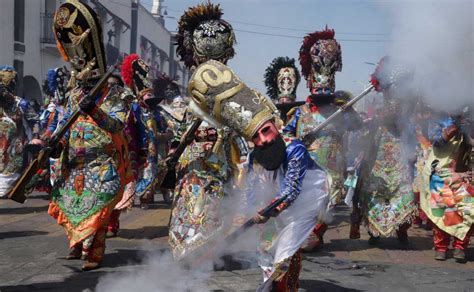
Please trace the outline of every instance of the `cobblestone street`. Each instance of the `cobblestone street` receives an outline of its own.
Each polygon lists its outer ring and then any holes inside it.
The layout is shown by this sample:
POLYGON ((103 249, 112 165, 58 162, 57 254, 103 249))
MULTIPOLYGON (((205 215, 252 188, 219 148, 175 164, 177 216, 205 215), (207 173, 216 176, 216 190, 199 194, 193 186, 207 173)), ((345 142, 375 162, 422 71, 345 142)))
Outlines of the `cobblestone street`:
MULTIPOLYGON (((157 198, 158 202, 146 210, 134 209, 122 216, 122 228, 118 237, 108 240, 106 256, 102 268, 91 272, 81 272, 79 261, 66 261, 64 258, 68 251, 66 238, 62 229, 47 215, 48 197, 43 194, 36 194, 23 205, 7 200, 0 200, 0 291, 93 291, 101 277, 115 273, 128 273, 147 270, 146 259, 150 254, 167 248, 167 227, 169 216, 169 208, 157 198)), ((410 244, 402 249, 396 239, 382 239, 378 247, 369 246, 367 242, 368 234, 361 228, 362 237, 359 241, 349 239, 348 209, 340 206, 333 223, 327 233, 326 242, 322 250, 311 254, 305 254, 301 276, 301 291, 444 291, 448 290, 463 291, 472 291, 474 263, 472 246, 467 252, 468 264, 459 264, 450 259, 445 262, 438 262, 433 259, 431 232, 416 227, 409 230, 410 244)), ((260 271, 254 262, 237 265, 233 264, 212 273, 207 281, 207 289, 211 291, 254 291, 260 281, 260 271)), ((160 277, 159 272, 153 277, 160 277)))

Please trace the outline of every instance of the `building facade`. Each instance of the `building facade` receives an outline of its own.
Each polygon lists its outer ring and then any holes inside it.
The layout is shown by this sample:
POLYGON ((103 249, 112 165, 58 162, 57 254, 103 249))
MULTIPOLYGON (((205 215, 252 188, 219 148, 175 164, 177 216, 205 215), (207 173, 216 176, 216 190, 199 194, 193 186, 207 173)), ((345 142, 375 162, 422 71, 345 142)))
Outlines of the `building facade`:
MULTIPOLYGON (((18 72, 17 94, 22 97, 42 101, 41 85, 49 68, 57 67, 66 65, 56 47, 56 43, 52 29, 55 9, 65 0, 1 0, 0 19, 0 63, 14 66, 18 72)), ((178 78, 178 82, 184 90, 190 75, 183 65, 179 63, 176 57, 174 43, 174 35, 165 28, 163 18, 158 14, 153 14, 137 0, 82 0, 89 4, 98 14, 102 22, 105 46, 108 64, 112 65, 128 54, 137 53, 150 64, 154 73, 160 72, 178 78)))

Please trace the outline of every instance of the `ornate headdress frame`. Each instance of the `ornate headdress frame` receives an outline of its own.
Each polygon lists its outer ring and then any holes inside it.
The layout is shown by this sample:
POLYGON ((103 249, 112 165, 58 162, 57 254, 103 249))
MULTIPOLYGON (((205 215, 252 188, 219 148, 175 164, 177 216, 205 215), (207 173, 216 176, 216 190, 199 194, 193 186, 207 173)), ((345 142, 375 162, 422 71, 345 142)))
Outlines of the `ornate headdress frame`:
POLYGON ((225 62, 234 56, 235 52, 233 48, 235 41, 235 36, 233 32, 232 25, 220 18, 223 14, 219 4, 215 5, 209 2, 188 8, 188 9, 181 17, 178 23, 178 32, 176 37, 177 43, 177 52, 186 67, 190 68, 211 59, 211 57, 201 56, 197 56, 193 41, 193 33, 200 24, 206 21, 217 21, 230 30, 229 46, 220 57, 218 61, 225 62))
POLYGON ((296 77, 295 86, 291 94, 295 97, 296 91, 301 78, 299 71, 295 64, 295 59, 287 57, 278 57, 273 59, 272 63, 267 68, 265 72, 264 77, 265 84, 267 88, 267 93, 269 97, 273 100, 279 100, 279 92, 277 79, 279 71, 283 68, 293 68, 295 72, 296 77))

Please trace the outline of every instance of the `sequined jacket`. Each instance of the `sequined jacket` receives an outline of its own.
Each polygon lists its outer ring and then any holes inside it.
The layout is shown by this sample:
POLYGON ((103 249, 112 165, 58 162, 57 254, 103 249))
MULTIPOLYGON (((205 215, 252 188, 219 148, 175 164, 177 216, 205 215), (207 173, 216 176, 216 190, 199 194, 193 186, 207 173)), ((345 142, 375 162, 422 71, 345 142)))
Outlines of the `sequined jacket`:
MULTIPOLYGON (((313 159, 302 142, 299 140, 295 139, 286 147, 286 158, 278 171, 284 174, 273 177, 279 179, 278 183, 273 183, 274 186, 279 185, 279 189, 275 189, 274 198, 278 198, 284 196, 288 196, 284 201, 287 205, 291 205, 298 197, 301 191, 303 180, 308 170, 316 169, 319 167, 313 159)), ((246 190, 247 202, 245 203, 254 205, 256 191, 254 187, 256 185, 253 181, 259 178, 260 171, 256 170, 256 167, 263 171, 263 169, 254 159, 254 158, 251 152, 249 156, 248 173, 248 180, 246 190)))

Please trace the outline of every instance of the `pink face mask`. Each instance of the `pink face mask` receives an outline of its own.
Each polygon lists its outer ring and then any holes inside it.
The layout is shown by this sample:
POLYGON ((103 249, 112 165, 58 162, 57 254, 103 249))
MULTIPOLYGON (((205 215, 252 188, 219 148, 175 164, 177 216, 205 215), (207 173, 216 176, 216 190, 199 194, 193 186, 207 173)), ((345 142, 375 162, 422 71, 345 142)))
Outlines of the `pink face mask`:
POLYGON ((270 143, 276 139, 279 135, 279 134, 278 130, 275 125, 272 121, 267 121, 259 128, 255 134, 252 139, 252 142, 256 145, 254 146, 260 147, 270 143))

